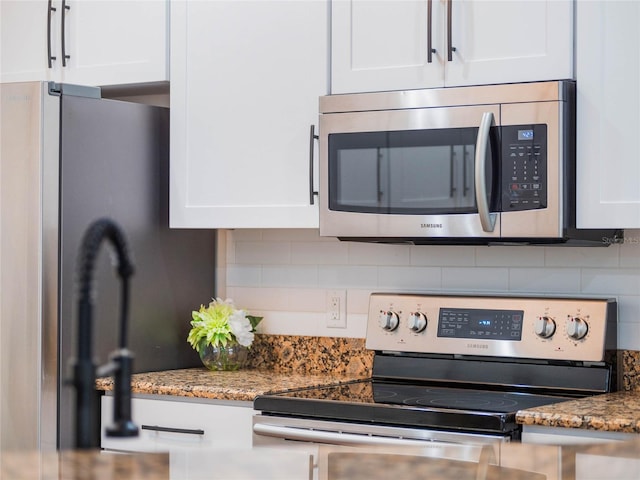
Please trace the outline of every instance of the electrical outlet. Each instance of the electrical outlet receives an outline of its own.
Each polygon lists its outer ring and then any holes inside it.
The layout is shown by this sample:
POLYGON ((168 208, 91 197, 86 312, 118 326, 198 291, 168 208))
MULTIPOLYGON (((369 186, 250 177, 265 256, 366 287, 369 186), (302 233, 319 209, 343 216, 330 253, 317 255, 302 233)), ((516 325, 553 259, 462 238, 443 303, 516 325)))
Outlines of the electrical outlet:
POLYGON ((326 293, 326 326, 329 328, 346 328, 346 290, 328 290, 326 293))

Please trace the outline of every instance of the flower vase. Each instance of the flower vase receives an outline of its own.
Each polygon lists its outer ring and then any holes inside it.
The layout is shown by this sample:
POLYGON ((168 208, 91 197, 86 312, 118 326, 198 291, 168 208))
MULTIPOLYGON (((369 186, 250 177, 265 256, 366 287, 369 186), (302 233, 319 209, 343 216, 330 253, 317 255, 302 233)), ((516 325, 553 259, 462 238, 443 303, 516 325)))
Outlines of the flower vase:
POLYGON ((246 366, 248 358, 248 348, 235 342, 228 342, 226 346, 218 345, 201 345, 199 351, 199 355, 204 366, 210 370, 219 371, 231 371, 240 369, 246 366))

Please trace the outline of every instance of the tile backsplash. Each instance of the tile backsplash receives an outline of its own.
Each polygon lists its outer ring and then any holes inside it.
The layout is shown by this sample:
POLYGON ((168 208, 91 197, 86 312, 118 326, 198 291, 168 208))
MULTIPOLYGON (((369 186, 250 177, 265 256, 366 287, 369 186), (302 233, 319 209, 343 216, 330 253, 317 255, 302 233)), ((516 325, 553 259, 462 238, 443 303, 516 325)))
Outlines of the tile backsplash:
POLYGON ((640 350, 640 230, 626 230, 624 244, 605 247, 457 246, 430 246, 388 245, 348 242, 319 237, 317 229, 240 229, 220 232, 218 285, 219 295, 233 298, 237 305, 264 316, 259 331, 269 334, 364 338, 369 294, 376 291, 505 294, 530 294, 607 297, 617 298, 619 307, 618 349, 640 350), (340 290, 346 294, 346 328, 327 328, 327 293, 331 290, 340 290))

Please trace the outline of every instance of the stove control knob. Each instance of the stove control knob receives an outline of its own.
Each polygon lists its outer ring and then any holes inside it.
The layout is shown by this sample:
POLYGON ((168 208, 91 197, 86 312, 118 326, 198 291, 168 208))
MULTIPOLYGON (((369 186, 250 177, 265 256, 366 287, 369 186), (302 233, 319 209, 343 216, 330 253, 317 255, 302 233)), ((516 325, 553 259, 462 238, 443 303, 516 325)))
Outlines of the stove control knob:
POLYGON ((537 318, 534 329, 536 334, 537 335, 542 338, 549 338, 553 336, 555 332, 556 328, 556 324, 552 317, 543 316, 537 318))
POLYGON ((414 312, 409 315, 408 324, 408 329, 415 333, 419 333, 425 330, 427 326, 427 318, 425 314, 421 312, 414 312))
POLYGON ((379 324, 382 329, 386 331, 393 331, 398 327, 399 323, 399 319, 398 314, 392 311, 381 311, 379 319, 379 324))
POLYGON ((574 340, 578 340, 583 339, 586 335, 588 331, 588 326, 587 322, 583 319, 579 317, 569 317, 567 320, 566 328, 568 336, 574 340))

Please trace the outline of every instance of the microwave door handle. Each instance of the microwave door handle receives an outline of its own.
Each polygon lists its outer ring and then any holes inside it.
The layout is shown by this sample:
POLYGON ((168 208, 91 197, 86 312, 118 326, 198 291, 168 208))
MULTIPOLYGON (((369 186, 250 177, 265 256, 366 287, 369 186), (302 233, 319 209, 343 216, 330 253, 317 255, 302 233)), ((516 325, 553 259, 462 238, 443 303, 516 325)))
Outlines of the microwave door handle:
POLYGON ((482 118, 477 137, 475 153, 475 181, 476 201, 483 231, 488 232, 494 232, 496 215, 489 212, 489 202, 487 196, 486 179, 485 164, 489 139, 490 129, 494 120, 493 112, 484 112, 482 118))

